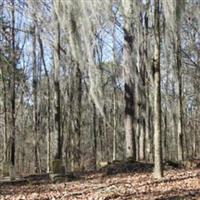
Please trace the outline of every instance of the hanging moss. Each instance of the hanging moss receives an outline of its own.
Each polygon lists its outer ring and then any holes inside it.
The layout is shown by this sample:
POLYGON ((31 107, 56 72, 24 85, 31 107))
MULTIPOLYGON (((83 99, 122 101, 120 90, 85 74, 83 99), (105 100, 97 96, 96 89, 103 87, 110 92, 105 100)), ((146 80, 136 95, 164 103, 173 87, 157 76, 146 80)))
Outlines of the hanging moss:
MULTIPOLYGON (((64 15, 56 9, 57 14, 61 24, 63 28, 65 27, 68 31, 67 39, 69 42, 69 47, 72 60, 75 60, 79 65, 81 70, 84 70, 85 66, 88 66, 89 84, 89 94, 94 103, 101 114, 104 115, 103 109, 104 105, 102 88, 101 75, 101 70, 99 70, 98 64, 94 53, 96 46, 96 35, 101 27, 110 16, 112 9, 113 0, 108 0, 103 3, 100 1, 93 0, 89 1, 81 0, 72 0, 64 1, 66 0, 61 0, 64 15)), ((55 7, 58 8, 58 6, 55 7)))

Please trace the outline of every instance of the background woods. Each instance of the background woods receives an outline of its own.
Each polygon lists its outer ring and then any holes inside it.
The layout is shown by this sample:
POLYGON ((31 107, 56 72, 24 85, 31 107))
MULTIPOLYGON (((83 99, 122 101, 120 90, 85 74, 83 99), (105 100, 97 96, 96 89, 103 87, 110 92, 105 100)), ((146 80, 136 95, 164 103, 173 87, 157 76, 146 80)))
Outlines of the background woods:
POLYGON ((200 115, 199 111, 200 101, 200 4, 199 0, 151 0, 138 1, 134 0, 105 0, 104 2, 93 0, 0 0, 0 147, 0 155, 1 175, 13 178, 17 175, 23 175, 46 172, 61 173, 65 171, 74 171, 93 170, 99 168, 103 162, 112 162, 118 160, 142 161, 155 164, 154 175, 157 179, 163 176, 163 163, 169 161, 181 161, 191 159, 199 159, 200 151, 200 115))

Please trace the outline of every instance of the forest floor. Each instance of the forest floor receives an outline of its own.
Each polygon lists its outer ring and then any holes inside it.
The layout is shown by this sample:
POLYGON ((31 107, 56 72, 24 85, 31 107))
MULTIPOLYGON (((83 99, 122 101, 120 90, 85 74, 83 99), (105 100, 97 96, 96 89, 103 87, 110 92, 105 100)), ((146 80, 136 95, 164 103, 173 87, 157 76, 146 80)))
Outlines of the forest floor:
POLYGON ((0 181, 0 200, 30 200, 66 200, 80 200, 78 199, 87 200, 111 200, 109 199, 122 200, 128 199, 137 200, 149 200, 153 199, 160 200, 185 200, 200 199, 200 169, 188 169, 169 167, 165 169, 164 178, 161 180, 154 180, 152 173, 152 165, 148 165, 139 163, 134 164, 126 163, 127 164, 113 165, 96 172, 84 174, 79 174, 79 178, 69 181, 64 181, 56 183, 53 183, 46 179, 38 179, 33 176, 31 180, 24 182, 17 181, 12 183, 4 182, 0 181))

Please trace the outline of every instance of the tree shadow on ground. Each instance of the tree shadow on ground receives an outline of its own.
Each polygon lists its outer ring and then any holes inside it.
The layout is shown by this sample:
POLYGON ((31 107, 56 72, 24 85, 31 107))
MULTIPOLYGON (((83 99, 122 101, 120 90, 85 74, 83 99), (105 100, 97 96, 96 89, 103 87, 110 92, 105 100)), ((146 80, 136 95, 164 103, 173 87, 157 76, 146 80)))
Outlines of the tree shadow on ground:
POLYGON ((192 200, 196 199, 195 200, 200 197, 200 191, 197 189, 189 190, 191 189, 179 189, 177 190, 170 191, 164 192, 162 193, 162 197, 157 198, 156 200, 192 200))
POLYGON ((12 181, 8 179, 8 177, 4 180, 0 180, 0 191, 2 191, 2 188, 16 187, 31 186, 37 186, 51 184, 57 183, 68 182, 79 180, 79 176, 72 173, 69 173, 62 175, 57 178, 58 179, 52 180, 49 174, 34 174, 22 177, 17 177, 16 180, 12 180, 12 181))
MULTIPOLYGON (((119 161, 111 163, 104 167, 99 170, 99 171, 104 173, 106 175, 115 175, 119 173, 149 173, 153 172, 154 163, 140 162, 133 161, 129 160, 131 161, 119 161)), ((163 164, 165 172, 166 171, 175 169, 180 170, 178 169, 183 169, 185 168, 183 164, 181 162, 169 161, 165 161, 163 164)))
POLYGON ((102 172, 106 175, 114 175, 124 173, 143 173, 152 172, 153 170, 153 164, 149 163, 139 162, 128 161, 120 162, 121 161, 112 163, 101 169, 100 168, 100 172, 102 172))
POLYGON ((183 177, 173 178, 169 177, 171 178, 165 178, 165 177, 159 180, 156 180, 152 182, 143 184, 139 186, 141 187, 154 184, 158 184, 163 183, 161 184, 166 183, 170 183, 179 181, 183 181, 191 178, 200 178, 200 174, 196 174, 198 175, 184 175, 183 177))
POLYGON ((150 193, 147 191, 143 192, 135 193, 124 195, 123 196, 124 199, 128 199, 132 198, 139 199, 143 199, 149 197, 149 199, 160 200, 194 200, 199 199, 200 195, 200 191, 197 189, 190 190, 188 189, 174 189, 176 190, 161 191, 153 191, 150 193))

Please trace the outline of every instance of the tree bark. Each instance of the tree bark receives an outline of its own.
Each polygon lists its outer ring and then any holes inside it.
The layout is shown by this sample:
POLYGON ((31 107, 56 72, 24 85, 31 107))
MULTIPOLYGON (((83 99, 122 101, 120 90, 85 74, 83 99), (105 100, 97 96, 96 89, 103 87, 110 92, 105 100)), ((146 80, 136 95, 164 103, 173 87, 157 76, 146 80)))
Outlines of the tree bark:
POLYGON ((54 92, 55 90, 54 97, 54 107, 55 105, 54 112, 55 132, 57 139, 57 149, 55 157, 55 159, 62 159, 62 153, 61 128, 61 114, 60 95, 60 25, 58 21, 57 20, 57 25, 56 44, 56 48, 54 51, 54 92))
POLYGON ((10 177, 11 179, 15 179, 15 148, 16 150, 15 143, 15 137, 16 129, 15 131, 16 117, 16 101, 15 103, 16 97, 16 93, 15 89, 16 81, 16 57, 15 40, 15 0, 12 0, 12 14, 11 12, 12 20, 12 74, 11 91, 11 132, 12 130, 11 137, 11 156, 10 177))
POLYGON ((8 116, 7 103, 8 99, 7 94, 7 90, 5 77, 5 73, 3 69, 3 68, 2 66, 1 71, 3 86, 3 100, 4 116, 4 162, 7 162, 8 160, 8 116))
POLYGON ((77 84, 76 86, 77 88, 77 116, 76 123, 77 121, 76 125, 77 141, 77 157, 78 167, 80 170, 81 166, 81 122, 82 118, 81 120, 82 113, 81 115, 82 111, 82 74, 80 69, 79 64, 77 64, 76 69, 76 76, 77 82, 76 80, 77 84))
POLYGON ((130 0, 124 0, 123 3, 125 19, 124 32, 124 86, 124 91, 125 107, 124 122, 125 126, 126 158, 129 159, 136 160, 136 147, 135 140, 136 122, 136 107, 135 107, 137 103, 136 101, 135 90, 136 83, 133 76, 136 74, 137 68, 136 58, 134 57, 138 54, 133 46, 134 42, 134 38, 136 34, 133 29, 132 25, 133 15, 134 11, 136 11, 136 5, 130 0))
POLYGON ((183 132, 182 117, 183 113, 182 98, 182 83, 181 66, 181 42, 179 30, 178 29, 180 28, 177 28, 177 32, 176 51, 176 56, 177 72, 178 90, 178 117, 177 115, 178 121, 178 130, 177 128, 178 136, 178 142, 177 140, 178 146, 178 160, 181 161, 183 160, 183 132))
POLYGON ((155 31, 155 38, 154 57, 154 74, 153 72, 154 78, 154 177, 157 178, 161 178, 163 175, 162 163, 162 159, 161 132, 161 97, 160 78, 160 46, 161 42, 160 31, 160 11, 159 6, 160 8, 160 2, 159 0, 155 0, 154 9, 154 15, 155 31))
POLYGON ((34 24, 33 31, 33 36, 32 34, 33 40, 33 47, 32 51, 33 55, 32 59, 33 63, 33 83, 32 81, 33 89, 33 124, 34 142, 34 159, 35 157, 34 163, 35 161, 34 165, 35 169, 34 168, 35 173, 39 173, 40 170, 38 169, 40 168, 39 165, 38 148, 38 72, 36 60, 36 28, 34 24))
POLYGON ((96 171, 97 163, 97 138, 96 123, 96 117, 97 119, 96 111, 96 107, 94 103, 92 103, 93 107, 93 142, 94 140, 93 146, 94 160, 94 167, 96 171))
POLYGON ((47 134, 46 138, 47 146, 47 173, 49 173, 51 168, 51 123, 51 116, 50 118, 51 112, 51 95, 50 80, 44 56, 44 50, 42 41, 40 37, 40 35, 38 35, 38 39, 40 48, 40 50, 42 61, 44 67, 45 75, 47 79, 47 94, 48 98, 47 113, 47 134))

